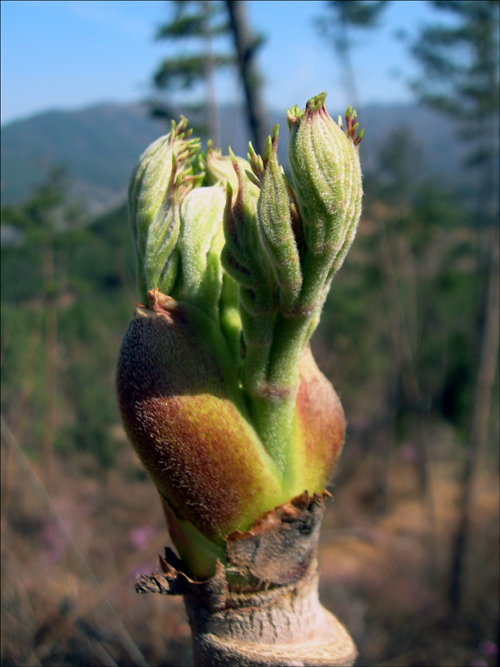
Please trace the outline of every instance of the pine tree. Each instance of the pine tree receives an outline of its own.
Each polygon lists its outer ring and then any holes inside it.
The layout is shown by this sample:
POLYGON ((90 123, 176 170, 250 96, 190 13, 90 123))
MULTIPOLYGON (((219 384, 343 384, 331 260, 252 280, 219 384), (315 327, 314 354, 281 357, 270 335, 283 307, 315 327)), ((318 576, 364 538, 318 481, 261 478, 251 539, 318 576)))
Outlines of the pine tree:
MULTIPOLYGON (((202 46, 198 50, 164 59, 160 64, 153 76, 153 84, 158 91, 172 92, 177 90, 191 91, 201 84, 205 86, 205 101, 200 105, 204 118, 198 130, 204 129, 218 146, 219 140, 219 133, 215 83, 215 69, 236 66, 236 59, 233 53, 215 53, 213 49, 213 40, 218 37, 230 34, 231 30, 228 20, 224 3, 205 0, 174 0, 174 18, 158 28, 156 39, 168 42, 177 42, 196 41, 202 46)), ((153 115, 170 118, 177 114, 172 104, 155 102, 152 106, 153 115)))
POLYGON ((251 133, 253 144, 257 151, 264 152, 267 138, 266 125, 266 114, 261 92, 262 86, 262 80, 259 74, 255 59, 257 51, 264 42, 262 35, 256 34, 251 31, 248 21, 246 9, 246 3, 241 0, 225 0, 230 20, 231 28, 233 33, 240 77, 243 85, 246 101, 246 110, 249 128, 251 133))
MULTIPOLYGON (((175 7, 173 20, 161 26, 157 33, 157 39, 179 44, 196 40, 201 44, 201 50, 165 59, 161 62, 153 77, 153 82, 156 89, 163 92, 191 91, 201 84, 205 86, 205 100, 201 104, 182 107, 193 112, 202 111, 203 121, 193 124, 197 132, 209 136, 217 146, 220 142, 218 114, 215 84, 215 71, 224 68, 236 68, 244 90, 246 115, 251 138, 256 149, 263 153, 267 137, 266 115, 261 93, 262 83, 255 60, 258 49, 264 42, 264 38, 250 29, 246 9, 246 4, 243 0, 222 2, 215 0, 177 0, 172 3, 175 7), (235 50, 228 53, 214 52, 213 43, 216 38, 232 36, 235 50)), ((156 101, 152 103, 153 116, 171 119, 178 113, 172 104, 156 101)))
POLYGON ((468 454, 462 476, 462 490, 459 507, 460 518, 453 542, 449 598, 454 612, 459 612, 463 598, 464 566, 470 530, 475 481, 482 455, 488 441, 492 394, 497 368, 499 340, 499 290, 498 273, 499 259, 498 236, 498 166, 499 154, 498 131, 499 97, 499 1, 470 1, 440 0, 432 3, 436 9, 445 12, 455 20, 453 24, 428 26, 423 30, 412 49, 423 70, 423 76, 414 86, 422 101, 458 120, 461 138, 471 144, 467 165, 474 167, 478 181, 475 191, 475 227, 480 240, 479 270, 484 272, 482 294, 478 301, 477 361, 475 393, 470 425, 468 454))
POLYGON ((342 84, 349 98, 349 102, 359 110, 359 100, 355 82, 354 71, 351 58, 351 38, 349 28, 372 28, 376 27, 380 14, 387 4, 387 0, 378 0, 370 3, 364 0, 331 0, 327 3, 327 13, 316 21, 316 25, 321 35, 332 43, 340 64, 342 84))
POLYGON ((493 224, 498 208, 497 193, 498 171, 499 56, 499 1, 477 1, 438 0, 431 3, 435 8, 455 18, 455 25, 435 25, 424 28, 413 47, 413 54, 421 65, 424 75, 413 85, 421 101, 449 115, 459 122, 461 139, 471 144, 471 150, 468 157, 468 166, 477 167, 478 185, 476 215, 480 226, 493 224))

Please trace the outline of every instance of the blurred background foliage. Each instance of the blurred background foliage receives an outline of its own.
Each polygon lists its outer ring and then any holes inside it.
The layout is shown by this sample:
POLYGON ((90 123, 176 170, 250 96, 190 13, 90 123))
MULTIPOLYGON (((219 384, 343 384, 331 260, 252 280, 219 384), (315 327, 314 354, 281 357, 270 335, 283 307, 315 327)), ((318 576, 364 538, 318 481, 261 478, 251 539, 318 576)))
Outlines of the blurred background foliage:
MULTIPOLYGON (((408 46, 421 66, 421 78, 413 83, 417 101, 447 116, 464 148, 466 164, 460 180, 429 171, 423 147, 405 121, 392 124, 375 152, 362 144, 365 200, 358 236, 345 265, 336 277, 312 345, 318 363, 340 394, 349 422, 345 452, 334 480, 335 508, 327 514, 322 545, 322 597, 348 626, 361 650, 360 665, 490 665, 498 664, 498 349, 498 26, 499 2, 433 2, 436 22, 408 46), (454 19, 442 24, 442 14, 454 19)), ((53 169, 28 197, 2 206, 2 548, 5 558, 2 636, 3 664, 190 664, 188 629, 178 600, 134 600, 130 573, 145 568, 167 540, 156 495, 125 439, 115 400, 114 375, 117 352, 136 300, 134 256, 124 203, 91 218, 82 196, 70 196, 72 184, 64 168, 53 169), (46 586, 41 593, 35 576, 18 573, 31 567, 30 553, 35 551, 46 586)), ((165 90, 202 81, 206 91, 192 112, 197 130, 214 137, 220 132, 212 74, 219 65, 237 67, 244 88, 247 135, 258 146, 270 122, 255 57, 263 38, 251 32, 243 2, 176 2, 173 21, 158 29, 157 39, 181 41, 195 38, 202 47, 193 57, 164 60, 152 78, 159 92, 148 101, 149 114, 167 120, 179 111, 165 104, 165 90), (222 30, 234 38, 234 52, 218 57, 210 42, 222 30)), ((325 2, 317 30, 344 73, 343 83, 354 101, 357 97, 356 80, 350 61, 355 33, 378 29, 388 2, 325 2)), ((107 166, 104 181, 117 180, 116 159, 107 166)))

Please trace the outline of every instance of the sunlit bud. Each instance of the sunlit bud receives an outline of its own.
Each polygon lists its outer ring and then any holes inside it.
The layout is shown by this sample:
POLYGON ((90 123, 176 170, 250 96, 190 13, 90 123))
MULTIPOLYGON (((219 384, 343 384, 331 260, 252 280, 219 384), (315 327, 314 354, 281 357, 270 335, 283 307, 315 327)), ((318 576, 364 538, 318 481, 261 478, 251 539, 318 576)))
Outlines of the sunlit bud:
POLYGON ((271 342, 275 305, 275 279, 269 259, 263 249, 257 221, 256 201, 249 191, 251 184, 242 172, 234 154, 230 151, 234 170, 238 180, 238 190, 235 197, 229 181, 227 185, 227 197, 224 218, 224 231, 226 242, 221 256, 222 264, 227 272, 239 286, 238 299, 245 353, 245 386, 249 391, 262 383, 266 356, 271 342))
POLYGON ((179 125, 172 121, 172 128, 170 133, 151 144, 141 157, 137 166, 132 175, 129 187, 129 209, 130 223, 136 250, 138 274, 138 285, 142 300, 146 303, 148 290, 158 288, 166 293, 170 292, 177 276, 178 254, 176 247, 180 227, 179 210, 180 202, 188 191, 203 179, 203 174, 195 175, 193 167, 193 160, 200 147, 199 140, 189 138, 191 133, 187 128, 187 120, 183 118, 179 125))
POLYGON ((293 309, 299 297, 302 283, 302 276, 298 249, 293 230, 290 206, 290 200, 285 179, 277 160, 277 146, 279 126, 274 127, 272 138, 269 136, 263 162, 263 173, 261 179, 261 192, 258 204, 258 219, 263 245, 274 271, 279 288, 280 308, 283 313, 287 313, 293 309))
POLYGON ((329 116, 324 102, 327 93, 322 93, 308 101, 305 111, 301 111, 296 107, 288 111, 288 120, 290 131, 289 155, 291 172, 303 223, 305 240, 308 250, 315 255, 329 256, 330 265, 329 272, 330 278, 341 265, 354 238, 361 210, 362 183, 357 145, 360 141, 355 136, 357 126, 354 122, 357 113, 349 108, 346 114, 346 134, 329 116))
POLYGON ((224 235, 221 223, 225 206, 225 192, 220 186, 194 188, 184 198, 180 206, 180 232, 177 243, 177 250, 181 259, 175 291, 176 298, 196 306, 215 319, 218 315, 218 308, 222 286, 223 272, 220 260, 220 255, 224 242, 224 235))
POLYGON ((353 240, 361 210, 361 185, 356 114, 350 107, 337 125, 326 112, 324 92, 308 101, 305 111, 295 107, 288 111, 291 183, 277 161, 278 125, 274 130, 261 157, 249 145, 248 162, 232 154, 225 158, 210 145, 202 155, 199 141, 190 138, 185 119, 145 151, 133 175, 129 191, 130 218, 138 260, 138 280, 142 299, 124 337, 118 362, 117 387, 121 415, 127 434, 162 497, 171 536, 187 569, 199 579, 213 575, 217 559, 224 563, 225 537, 235 530, 246 531, 261 514, 301 493, 321 493, 329 480, 344 441, 345 423, 343 411, 334 389, 315 364, 307 342, 316 326, 334 273, 339 268, 353 240))
MULTIPOLYGON (((209 141, 205 157, 206 169, 205 184, 210 185, 220 185, 225 187, 226 183, 229 182, 233 190, 237 192, 238 186, 238 178, 233 165, 234 160, 237 163, 240 173, 245 174, 246 171, 250 170, 250 165, 247 161, 240 157, 236 156, 231 152, 231 156, 222 156, 220 149, 214 149, 211 141, 209 141)), ((253 183, 249 183, 247 191, 256 201, 259 196, 259 188, 253 183)))
POLYGON ((224 218, 224 231, 226 243, 222 253, 222 262, 225 269, 241 287, 251 290, 256 294, 256 308, 261 309, 266 308, 269 301, 272 297, 274 286, 271 268, 268 259, 263 252, 257 224, 257 212, 256 201, 249 188, 254 187, 242 173, 240 166, 234 155, 230 149, 233 168, 237 178, 238 188, 235 198, 231 182, 227 182, 226 203, 224 218))
POLYGON ((167 500, 179 518, 189 521, 208 538, 218 540, 237 528, 247 529, 255 518, 282 498, 281 487, 273 464, 244 415, 245 405, 238 390, 236 373, 227 354, 226 343, 215 322, 196 308, 176 301, 155 290, 149 293, 149 308, 138 307, 121 345, 117 371, 117 390, 122 419, 129 438, 161 495, 167 500))

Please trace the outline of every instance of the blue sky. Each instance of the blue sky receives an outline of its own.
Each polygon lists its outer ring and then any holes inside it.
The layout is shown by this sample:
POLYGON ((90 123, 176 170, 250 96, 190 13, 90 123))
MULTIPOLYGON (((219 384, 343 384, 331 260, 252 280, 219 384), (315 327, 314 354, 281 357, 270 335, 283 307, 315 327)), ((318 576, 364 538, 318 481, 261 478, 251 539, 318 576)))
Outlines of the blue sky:
MULTIPOLYGON (((107 0, 101 1, 57 1, 3 0, 1 4, 1 104, 2 124, 50 109, 76 109, 102 102, 135 102, 149 96, 151 75, 161 58, 173 52, 173 48, 153 40, 156 27, 167 19, 171 10, 168 2, 107 0)), ((349 103, 342 85, 340 71, 332 49, 319 35, 313 20, 325 14, 326 3, 322 1, 251 1, 247 3, 252 28, 266 36, 267 40, 259 55, 259 64, 265 79, 265 99, 269 108, 280 110, 298 103, 302 107, 308 98, 324 90, 329 91, 329 102, 336 113, 349 103)), ((423 23, 432 19, 432 12, 427 2, 405 0, 390 3, 378 30, 354 33, 354 63, 360 104, 402 102, 413 99, 407 82, 417 71, 405 45, 394 38, 395 31, 403 29, 411 34, 423 23)), ((237 100, 239 94, 235 74, 228 73, 217 76, 218 99, 222 102, 237 100)), ((228 49, 231 45, 221 40, 220 49, 228 49)))

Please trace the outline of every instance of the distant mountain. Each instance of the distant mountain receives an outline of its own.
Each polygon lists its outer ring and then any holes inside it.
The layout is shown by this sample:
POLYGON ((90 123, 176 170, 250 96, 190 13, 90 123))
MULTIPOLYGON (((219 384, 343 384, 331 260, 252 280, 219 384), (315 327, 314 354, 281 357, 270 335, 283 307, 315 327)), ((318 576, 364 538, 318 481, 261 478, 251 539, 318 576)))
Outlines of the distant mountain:
MULTIPOLYGON (((77 111, 49 111, 24 120, 15 121, 2 127, 1 157, 2 189, 2 204, 21 202, 30 196, 34 186, 42 182, 52 166, 66 165, 72 182, 71 196, 83 200, 89 214, 93 216, 117 206, 124 201, 130 174, 139 156, 150 143, 170 128, 166 123, 151 118, 145 105, 102 104, 77 111)), ((368 106, 359 115, 360 125, 365 128, 365 136, 360 146, 364 171, 378 169, 378 156, 381 147, 394 136, 397 128, 404 125, 421 145, 427 174, 437 174, 450 183, 459 183, 464 177, 460 164, 465 150, 457 140, 450 122, 441 115, 422 107, 409 105, 393 106, 368 106)), ((220 110, 221 144, 225 153, 229 144, 237 154, 246 155, 248 138, 245 119, 240 108, 224 107, 220 110)), ((271 114, 270 130, 275 123, 281 123, 283 137, 279 143, 279 157, 286 169, 287 164, 286 145, 287 128, 285 112, 271 114)))
POLYGON ((145 110, 140 106, 125 106, 104 104, 77 111, 49 111, 25 120, 12 122, 2 128, 1 166, 2 170, 2 200, 4 204, 21 201, 27 198, 35 186, 43 181, 51 167, 58 165, 67 166, 72 182, 72 196, 83 198, 90 213, 97 214, 123 201, 130 173, 138 157, 148 144, 162 133, 161 127, 148 118, 145 110))

